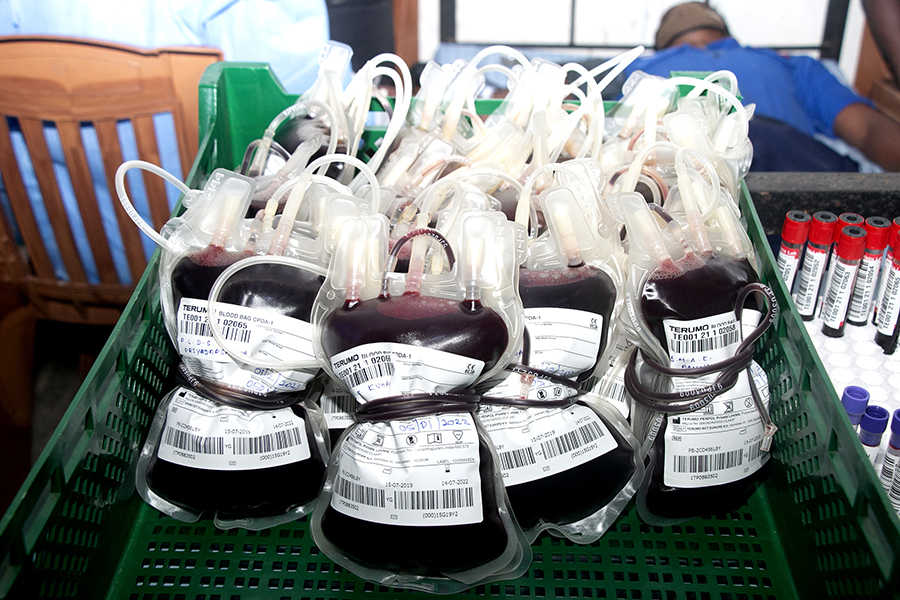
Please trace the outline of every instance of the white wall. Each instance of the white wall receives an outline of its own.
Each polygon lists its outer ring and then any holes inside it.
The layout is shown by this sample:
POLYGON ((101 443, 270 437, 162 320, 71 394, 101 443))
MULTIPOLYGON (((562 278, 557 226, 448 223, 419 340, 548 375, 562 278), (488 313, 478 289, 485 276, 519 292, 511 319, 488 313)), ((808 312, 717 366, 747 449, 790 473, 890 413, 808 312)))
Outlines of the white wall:
MULTIPOLYGON (((568 44, 571 0, 456 0, 457 41, 462 43, 547 44, 568 44)), ((714 0, 710 3, 722 14, 735 38, 747 45, 776 46, 815 46, 821 42, 828 2, 823 0, 714 0)), ((631 47, 641 44, 652 47, 657 24, 664 11, 682 0, 575 0, 575 43, 582 45, 618 45, 631 47)), ((860 0, 852 0, 846 27, 839 66, 847 81, 854 81, 864 20, 860 0)), ((419 0, 419 57, 423 61, 433 57, 439 45, 439 0, 419 0)))

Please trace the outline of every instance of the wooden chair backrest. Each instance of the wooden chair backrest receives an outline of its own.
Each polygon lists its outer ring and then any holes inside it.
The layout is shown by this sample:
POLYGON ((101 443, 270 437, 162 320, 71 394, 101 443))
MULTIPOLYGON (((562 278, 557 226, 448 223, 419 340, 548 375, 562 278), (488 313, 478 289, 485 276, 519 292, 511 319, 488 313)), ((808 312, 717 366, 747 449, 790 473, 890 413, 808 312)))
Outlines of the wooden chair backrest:
MULTIPOLYGON (((165 48, 149 50, 85 39, 43 36, 0 36, 0 173, 15 222, 10 222, 5 211, 0 211, 0 277, 17 284, 35 305, 41 318, 78 323, 114 324, 147 264, 140 232, 121 207, 115 189, 114 174, 124 160, 117 127, 124 121, 131 121, 138 158, 159 165, 161 161, 153 115, 170 113, 183 176, 187 176, 198 147, 198 82, 207 66, 223 58, 218 49, 194 47, 165 48), (90 282, 79 253, 56 173, 61 165, 55 165, 48 146, 47 131, 56 130, 69 177, 100 282, 90 282), (33 212, 34 198, 29 198, 13 145, 12 132, 24 140, 48 218, 68 278, 58 278, 33 212), (94 186, 105 186, 111 196, 132 282, 118 278, 103 224, 94 186), (83 143, 83 129, 94 129, 100 150, 105 181, 94 181, 83 143)), ((153 225, 159 229, 171 215, 164 180, 147 173, 143 177, 153 225)))

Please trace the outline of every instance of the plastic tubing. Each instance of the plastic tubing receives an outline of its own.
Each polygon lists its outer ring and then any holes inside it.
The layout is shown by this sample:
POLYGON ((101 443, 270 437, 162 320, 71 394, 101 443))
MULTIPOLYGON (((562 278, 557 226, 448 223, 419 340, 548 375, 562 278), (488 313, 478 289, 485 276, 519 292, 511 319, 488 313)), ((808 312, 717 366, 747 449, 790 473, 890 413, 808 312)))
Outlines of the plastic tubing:
POLYGON ((631 49, 614 57, 595 67, 566 86, 566 90, 573 88, 578 88, 589 80, 595 79, 597 75, 611 69, 607 74, 593 89, 598 93, 602 92, 609 83, 616 77, 644 51, 645 47, 641 45, 631 49))
MULTIPOLYGON (((735 95, 722 86, 705 80, 683 76, 668 78, 667 83, 677 86, 682 85, 693 86, 693 89, 687 95, 687 97, 698 97, 703 90, 721 95, 734 109, 738 116, 741 126, 742 137, 747 137, 749 129, 749 121, 746 110, 742 104, 735 95)), ((730 153, 726 152, 724 156, 730 156, 730 153)))
MULTIPOLYGON (((405 123, 412 99, 412 78, 408 67, 404 61, 394 54, 388 53, 382 53, 369 60, 373 64, 379 64, 383 62, 394 64, 400 72, 402 85, 398 88, 400 91, 395 102, 394 111, 379 147, 368 162, 369 168, 372 172, 377 171, 398 134, 405 123)), ((358 175, 349 184, 351 191, 355 194, 362 186, 365 180, 358 175)), ((373 183, 373 188, 378 186, 373 183)))
POLYGON ((457 82, 461 87, 456 90, 445 113, 445 121, 442 132, 446 139, 452 139, 456 131, 469 90, 472 81, 478 69, 478 65, 483 59, 492 54, 502 54, 512 57, 526 68, 531 68, 530 61, 519 51, 508 46, 500 45, 491 45, 479 51, 458 75, 457 82))
POLYGON ((243 269, 258 264, 279 264, 308 270, 323 276, 327 276, 327 270, 319 266, 283 256, 265 255, 250 257, 234 263, 224 270, 215 281, 209 293, 207 309, 209 327, 213 338, 216 342, 233 360, 253 367, 271 369, 278 371, 283 371, 299 369, 316 369, 320 366, 316 358, 288 362, 279 360, 255 358, 238 352, 230 342, 224 338, 218 328, 216 316, 218 312, 219 296, 224 285, 234 274, 243 269))
POLYGON ((329 153, 333 153, 332 142, 336 149, 338 136, 333 135, 337 122, 337 116, 333 109, 325 103, 317 100, 301 100, 283 110, 274 117, 264 132, 262 139, 253 158, 248 172, 255 175, 261 174, 268 156, 269 149, 277 129, 285 120, 297 116, 304 116, 309 114, 311 108, 318 108, 327 114, 332 132, 329 143, 329 153))
MULTIPOLYGON (((526 180, 522 187, 517 204, 515 215, 515 222, 523 226, 527 232, 529 219, 534 217, 531 200, 531 192, 538 179, 546 172, 556 172, 567 168, 564 163, 550 163, 535 170, 526 180)), ((579 173, 572 173, 587 190, 591 190, 591 186, 579 173)), ((598 224, 596 211, 592 211, 592 216, 595 222, 591 225, 595 231, 598 224)))
POLYGON ((469 87, 466 107, 470 114, 477 114, 475 100, 476 87, 475 83, 479 81, 479 77, 489 72, 500 72, 507 76, 509 82, 514 85, 518 84, 519 79, 512 69, 500 64, 491 64, 479 68, 473 76, 472 81, 469 87))
MULTIPOLYGON (((392 249, 387 261, 386 269, 382 277, 381 290, 379 297, 384 298, 390 297, 389 289, 390 283, 388 273, 392 272, 397 260, 400 248, 412 239, 422 236, 427 236, 436 240, 441 246, 448 262, 448 269, 452 269, 455 262, 455 256, 448 240, 438 231, 431 228, 424 227, 414 229, 398 239, 396 243, 392 249)), ((411 268, 407 281, 407 292, 418 292, 421 284, 421 275, 414 275, 411 268), (410 277, 415 277, 419 279, 418 281, 410 281, 410 277)))
POLYGON ((673 142, 663 141, 659 141, 647 145, 635 156, 624 176, 621 180, 622 182, 620 190, 624 192, 631 192, 635 191, 637 180, 643 166, 649 156, 654 150, 662 148, 668 148, 677 152, 683 148, 673 142))
POLYGON ((191 189, 175 176, 158 166, 148 162, 139 160, 131 160, 121 164, 117 170, 115 178, 115 184, 117 193, 124 210, 141 231, 162 248, 168 251, 174 251, 167 240, 143 219, 134 207, 127 193, 125 182, 125 175, 131 168, 138 168, 152 173, 162 178, 176 187, 184 194, 190 193, 191 189))
MULTIPOLYGON (((293 226, 296 214, 302 200, 306 193, 306 189, 313 179, 315 169, 336 162, 343 162, 360 169, 360 175, 370 182, 372 189, 372 198, 373 206, 380 206, 380 188, 373 172, 367 165, 357 158, 343 154, 329 154, 321 157, 311 162, 300 175, 292 180, 294 186, 301 184, 305 187, 299 192, 293 189, 284 209, 278 226, 276 235, 272 240, 269 253, 278 255, 282 253, 288 242, 293 226), (294 198, 297 193, 303 194, 300 198, 294 198)), ((333 184, 329 181, 328 186, 333 184)), ((334 184, 341 185, 335 181, 334 184)))
MULTIPOLYGON (((740 342, 734 356, 707 366, 690 369, 676 369, 665 366, 644 355, 644 362, 655 371, 668 376, 691 377, 717 373, 717 379, 711 384, 691 391, 677 392, 657 392, 643 385, 636 373, 636 360, 639 347, 631 356, 625 372, 625 387, 634 400, 652 410, 670 414, 680 414, 701 409, 710 403, 718 396, 734 386, 741 371, 750 367, 754 352, 754 344, 774 322, 778 313, 778 304, 771 289, 761 284, 751 283, 744 287, 738 295, 735 305, 735 314, 740 324, 745 299, 752 293, 762 293, 768 300, 767 311, 760 323, 750 334, 740 342)), ((767 414, 763 414, 761 401, 754 397, 764 422, 767 426, 772 423, 767 414)), ((751 391, 757 387, 751 383, 751 391)))

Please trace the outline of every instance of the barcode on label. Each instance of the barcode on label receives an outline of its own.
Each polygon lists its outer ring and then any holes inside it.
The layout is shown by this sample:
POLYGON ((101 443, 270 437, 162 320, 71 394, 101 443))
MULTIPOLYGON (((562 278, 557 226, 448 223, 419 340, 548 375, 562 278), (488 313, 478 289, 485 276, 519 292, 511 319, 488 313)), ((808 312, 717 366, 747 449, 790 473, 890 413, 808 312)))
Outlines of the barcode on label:
POLYGON ((499 452, 498 454, 502 470, 510 470, 527 466, 532 465, 536 463, 536 458, 531 447, 523 448, 509 451, 499 452))
POLYGON ((756 443, 749 448, 748 457, 748 462, 751 462, 759 457, 762 453, 761 447, 762 445, 762 441, 756 443))
POLYGON ((678 473, 703 473, 713 471, 719 471, 736 467, 743 464, 743 449, 738 449, 733 451, 714 454, 696 455, 674 455, 674 471, 678 473))
MULTIPOLYGON (((181 333, 186 335, 208 337, 213 337, 210 328, 207 322, 193 321, 181 321, 181 333)), ((249 343, 251 338, 251 333, 249 329, 245 329, 227 326, 221 328, 221 334, 223 338, 229 341, 244 343, 249 343)))
POLYGON ((588 392, 593 391, 599 382, 600 378, 593 375, 580 384, 580 389, 588 392))
POLYGON ((339 477, 336 481, 335 493, 349 501, 359 504, 363 504, 374 507, 385 508, 386 504, 386 496, 384 490, 370 487, 355 483, 339 477))
POLYGON ((815 298, 810 296, 818 294, 819 277, 814 276, 814 271, 817 271, 820 264, 820 260, 808 251, 806 260, 804 260, 801 271, 797 290, 796 299, 798 306, 808 307, 815 298))
POLYGON ((212 337, 207 321, 181 321, 181 329, 180 333, 187 335, 197 336, 212 337))
POLYGON ((233 438, 234 455, 259 454, 281 450, 294 446, 300 446, 303 442, 300 429, 295 427, 291 429, 276 432, 271 434, 249 438, 233 438))
POLYGON ((167 427, 164 440, 166 444, 172 446, 181 450, 198 454, 216 454, 220 455, 224 454, 224 437, 206 437, 194 435, 171 427, 167 427))
POLYGON ((549 440, 541 444, 543 455, 547 459, 551 459, 562 454, 575 450, 604 436, 603 431, 596 422, 591 422, 573 431, 549 440))
POLYGON ((612 402, 621 403, 625 403, 625 397, 626 389, 623 383, 618 382, 620 381, 615 381, 612 385, 607 394, 608 401, 612 402))
POLYGON ((824 321, 839 320, 840 316, 838 314, 840 308, 838 305, 838 295, 844 284, 843 276, 846 271, 841 270, 841 273, 835 272, 833 276, 826 294, 820 318, 824 321))
POLYGON ((880 475, 880 480, 884 488, 888 493, 890 491, 896 465, 896 455, 886 453, 883 458, 882 469, 880 475))
POLYGON ((379 363, 369 367, 365 367, 347 374, 344 377, 345 382, 352 388, 367 382, 372 379, 393 375, 394 371, 394 367, 393 363, 379 363))
POLYGON ((439 490, 411 491, 394 491, 394 507, 399 510, 426 510, 449 509, 468 508, 474 506, 474 492, 472 486, 463 488, 451 488, 439 490))
POLYGON ((708 338, 693 340, 672 340, 670 350, 674 354, 680 354, 704 352, 717 349, 725 348, 740 341, 737 329, 723 334, 708 338))

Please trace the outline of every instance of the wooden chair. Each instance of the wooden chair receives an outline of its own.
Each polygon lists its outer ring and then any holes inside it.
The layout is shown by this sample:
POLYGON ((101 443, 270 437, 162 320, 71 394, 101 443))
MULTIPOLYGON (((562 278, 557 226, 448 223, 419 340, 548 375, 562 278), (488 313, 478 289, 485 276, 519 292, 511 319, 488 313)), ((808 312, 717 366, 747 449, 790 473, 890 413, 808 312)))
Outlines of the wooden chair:
MULTIPOLYGON (((0 424, 30 428, 33 346, 36 319, 109 327, 117 321, 147 263, 139 230, 122 210, 115 191, 114 174, 124 159, 117 128, 130 121, 139 159, 161 165, 153 115, 171 114, 183 176, 187 175, 198 148, 198 82, 207 65, 223 59, 218 49, 187 47, 148 50, 84 39, 43 36, 0 36, 0 173, 12 212, 0 211, 0 311, 0 395, 0 424), (95 184, 108 189, 132 281, 120 280, 101 219, 95 184), (35 199, 29 195, 23 173, 34 173, 66 277, 57 277, 61 264, 54 264, 35 217, 35 199), (92 281, 75 245, 81 228, 73 226, 65 207, 66 188, 73 190, 75 203, 95 266, 97 281, 92 281), (71 186, 60 186, 47 132, 58 138, 71 186), (84 131, 94 131, 101 155, 92 159, 84 149, 84 131), (102 164, 105 181, 93 181, 91 166, 102 164), (20 165, 21 147, 24 140, 31 165, 20 165)), ((153 224, 159 229, 171 214, 164 181, 149 174, 143 180, 153 224)), ((0 440, 11 438, 0 429, 0 440)))

